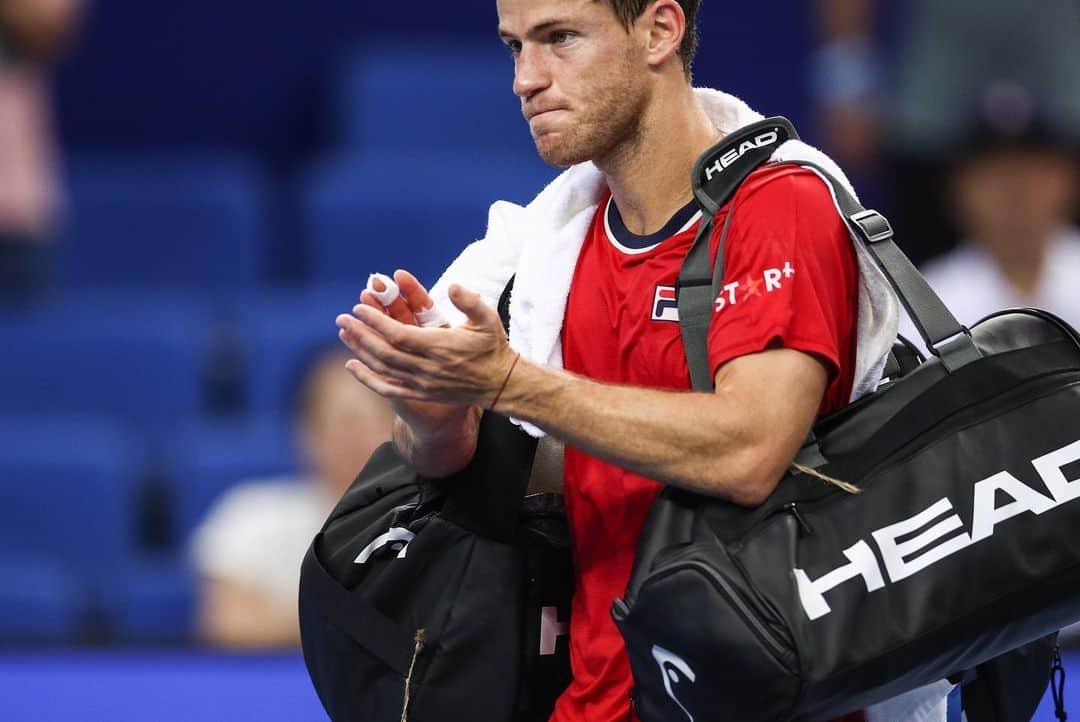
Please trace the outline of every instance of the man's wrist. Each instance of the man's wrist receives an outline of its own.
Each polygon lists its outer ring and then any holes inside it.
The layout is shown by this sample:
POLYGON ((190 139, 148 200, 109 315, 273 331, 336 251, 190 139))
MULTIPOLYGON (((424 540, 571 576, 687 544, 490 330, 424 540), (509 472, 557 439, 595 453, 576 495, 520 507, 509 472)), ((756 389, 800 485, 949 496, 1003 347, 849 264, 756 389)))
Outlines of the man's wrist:
POLYGON ((521 358, 508 380, 495 410, 502 414, 534 423, 539 423, 544 412, 544 406, 558 403, 554 398, 567 376, 552 368, 521 358))
POLYGON ((393 440, 398 453, 419 473, 430 478, 440 478, 456 472, 465 467, 472 458, 477 442, 480 411, 477 406, 457 408, 452 416, 443 418, 441 426, 430 425, 419 428, 410 425, 403 416, 395 418, 393 440))
POLYGON ((434 419, 421 417, 412 419, 407 413, 399 412, 397 421, 407 427, 415 440, 422 444, 437 444, 459 438, 475 426, 474 419, 479 416, 478 408, 474 406, 463 406, 459 407, 447 407, 445 416, 434 419))

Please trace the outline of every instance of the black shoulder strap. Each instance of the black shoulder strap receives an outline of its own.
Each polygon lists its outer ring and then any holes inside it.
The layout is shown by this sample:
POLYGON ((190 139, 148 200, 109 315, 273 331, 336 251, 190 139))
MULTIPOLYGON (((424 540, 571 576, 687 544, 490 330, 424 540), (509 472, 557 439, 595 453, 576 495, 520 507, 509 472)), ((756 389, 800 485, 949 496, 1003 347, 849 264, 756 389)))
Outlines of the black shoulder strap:
POLYGON ((781 144, 799 136, 787 118, 774 117, 750 125, 725 137, 699 157, 693 169, 692 184, 695 199, 702 210, 703 216, 697 236, 681 267, 676 289, 680 328, 694 389, 712 391, 713 381, 707 351, 707 334, 712 315, 713 304, 719 293, 723 275, 723 251, 727 232, 733 212, 729 211, 722 233, 715 267, 710 258, 710 243, 716 214, 732 196, 748 175, 768 160, 781 144))
MULTIPOLYGON (((506 542, 512 541, 517 528, 519 513, 526 492, 538 441, 510 422, 509 418, 486 410, 481 420, 476 452, 467 469, 437 483, 447 492, 442 515, 460 526, 482 536, 506 542)), ((498 309, 505 328, 509 326, 509 301, 514 282, 512 276, 500 297, 498 309)))
MULTIPOLYGON (((700 157, 695 165, 692 180, 695 197, 705 216, 696 239, 681 268, 677 288, 680 325, 694 390, 712 391, 713 381, 706 346, 713 305, 722 284, 724 247, 728 225, 735 211, 730 208, 720 240, 715 266, 709 262, 709 239, 713 231, 713 218, 749 175, 768 160, 779 145, 798 136, 788 120, 778 117, 760 121, 726 137, 700 157)), ((876 211, 864 209, 844 186, 822 168, 811 162, 791 162, 812 170, 828 184, 847 225, 867 247, 900 299, 930 350, 939 357, 947 370, 953 371, 982 356, 968 334, 893 240, 893 229, 885 217, 876 211)))

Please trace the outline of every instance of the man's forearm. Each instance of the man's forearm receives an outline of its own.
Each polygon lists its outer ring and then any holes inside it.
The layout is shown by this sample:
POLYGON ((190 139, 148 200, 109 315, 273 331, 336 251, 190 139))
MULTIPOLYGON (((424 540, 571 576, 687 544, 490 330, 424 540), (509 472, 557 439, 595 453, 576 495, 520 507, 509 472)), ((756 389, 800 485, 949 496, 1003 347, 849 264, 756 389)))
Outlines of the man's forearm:
MULTIPOLYGON (((771 491, 791 459, 763 458, 756 429, 762 425, 747 423, 747 409, 720 394, 682 392, 603 384, 562 371, 523 362, 499 404, 499 412, 536 424, 559 439, 590 454, 659 481, 749 505, 760 503, 771 491)), ((798 440, 786 445, 798 449, 798 440)))
POLYGON ((400 416, 395 419, 392 438, 397 451, 417 473, 430 478, 442 478, 461 470, 471 461, 476 447, 480 415, 478 407, 469 407, 450 417, 436 428, 428 429, 412 425, 400 416))

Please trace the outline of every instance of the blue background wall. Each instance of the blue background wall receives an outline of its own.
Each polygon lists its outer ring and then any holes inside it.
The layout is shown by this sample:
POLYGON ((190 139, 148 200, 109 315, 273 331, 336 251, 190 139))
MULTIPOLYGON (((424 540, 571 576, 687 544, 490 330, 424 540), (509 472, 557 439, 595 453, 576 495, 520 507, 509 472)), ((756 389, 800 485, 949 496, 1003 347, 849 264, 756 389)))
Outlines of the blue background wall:
MULTIPOLYGON (((149 3, 138 0, 105 0, 93 7, 79 50, 66 63, 59 87, 63 139, 72 147, 181 145, 244 148, 273 154, 273 161, 287 164, 328 142, 331 134, 325 113, 334 71, 350 48, 389 39, 421 42, 433 35, 497 45, 495 0, 424 1, 401 3, 331 0, 303 3, 287 0, 188 0, 172 3, 149 3)), ((706 0, 701 11, 700 27, 703 40, 697 66, 698 81, 736 93, 767 114, 785 113, 798 122, 807 119, 804 61, 811 41, 810 3, 799 0, 754 3, 706 0)), ((511 64, 506 62, 506 88, 510 94, 511 64)))

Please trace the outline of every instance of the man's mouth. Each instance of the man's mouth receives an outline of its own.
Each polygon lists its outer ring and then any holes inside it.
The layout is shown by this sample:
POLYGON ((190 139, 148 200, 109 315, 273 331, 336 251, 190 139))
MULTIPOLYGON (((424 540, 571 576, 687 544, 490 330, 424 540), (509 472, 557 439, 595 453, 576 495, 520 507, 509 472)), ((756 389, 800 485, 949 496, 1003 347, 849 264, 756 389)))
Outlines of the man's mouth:
POLYGON ((526 113, 527 120, 531 122, 533 120, 543 115, 564 110, 566 108, 555 107, 550 108, 543 108, 535 110, 531 110, 526 113))

